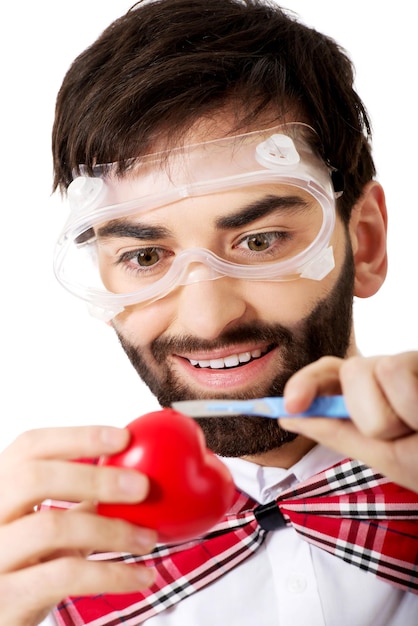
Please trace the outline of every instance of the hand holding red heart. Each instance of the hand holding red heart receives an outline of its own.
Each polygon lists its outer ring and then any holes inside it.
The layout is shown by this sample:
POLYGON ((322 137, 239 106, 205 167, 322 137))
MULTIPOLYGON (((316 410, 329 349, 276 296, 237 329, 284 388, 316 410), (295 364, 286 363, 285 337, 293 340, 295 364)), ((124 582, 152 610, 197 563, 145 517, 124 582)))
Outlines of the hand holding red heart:
POLYGON ((142 415, 127 426, 131 434, 130 444, 124 451, 112 456, 100 458, 99 464, 133 468, 148 476, 150 483, 150 491, 146 500, 138 504, 99 503, 97 509, 99 514, 111 517, 119 517, 139 525, 157 530, 160 542, 172 542, 186 540, 203 534, 219 521, 232 503, 235 491, 233 480, 227 468, 205 445, 204 435, 197 423, 190 418, 171 409, 166 409, 142 415))

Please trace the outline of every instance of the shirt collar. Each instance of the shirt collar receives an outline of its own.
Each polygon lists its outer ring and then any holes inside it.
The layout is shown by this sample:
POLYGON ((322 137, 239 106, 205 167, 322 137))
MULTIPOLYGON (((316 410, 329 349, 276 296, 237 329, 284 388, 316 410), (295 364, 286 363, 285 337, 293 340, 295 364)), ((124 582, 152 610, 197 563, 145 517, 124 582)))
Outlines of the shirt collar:
POLYGON ((316 445, 294 465, 287 469, 261 466, 246 460, 238 458, 221 458, 230 470, 237 488, 259 502, 263 504, 277 498, 281 492, 341 461, 345 457, 320 445, 316 445))

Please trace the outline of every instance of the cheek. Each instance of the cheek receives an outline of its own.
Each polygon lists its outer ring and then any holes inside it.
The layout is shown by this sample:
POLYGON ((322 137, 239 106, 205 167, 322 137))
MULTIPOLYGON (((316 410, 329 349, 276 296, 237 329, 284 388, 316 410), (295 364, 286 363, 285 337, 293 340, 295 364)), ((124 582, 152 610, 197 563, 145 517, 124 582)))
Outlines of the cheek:
POLYGON ((305 279, 300 279, 287 283, 282 283, 283 295, 281 300, 289 322, 306 318, 315 308, 320 301, 326 300, 338 283, 344 265, 346 252, 346 237, 344 229, 342 225, 338 225, 330 242, 333 247, 335 266, 331 272, 320 281, 305 279))
POLYGON ((335 280, 334 275, 335 269, 330 275, 321 281, 316 281, 304 279, 298 279, 294 281, 272 283, 248 283, 245 296, 247 304, 247 310, 251 312, 253 318, 262 320, 268 323, 277 323, 289 327, 295 326, 299 321, 307 317, 313 310, 321 299, 325 297, 332 288, 335 280))
POLYGON ((320 281, 300 278, 293 281, 283 282, 247 282, 241 292, 254 316, 267 322, 274 322, 291 327, 308 316, 313 311, 320 301, 326 299, 333 289, 338 279, 345 259, 346 237, 345 228, 338 220, 330 243, 333 248, 335 263, 334 269, 320 281))
POLYGON ((139 348, 145 348, 151 344, 155 339, 165 332, 170 323, 170 318, 168 313, 161 300, 146 306, 135 306, 127 307, 124 312, 118 315, 112 322, 113 326, 117 332, 133 345, 139 348))

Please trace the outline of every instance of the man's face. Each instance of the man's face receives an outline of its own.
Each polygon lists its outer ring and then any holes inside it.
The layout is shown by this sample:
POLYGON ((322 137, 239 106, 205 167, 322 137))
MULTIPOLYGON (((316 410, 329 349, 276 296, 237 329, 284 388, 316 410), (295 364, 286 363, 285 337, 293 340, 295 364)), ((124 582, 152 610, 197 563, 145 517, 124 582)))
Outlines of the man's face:
MULTIPOLYGON (((321 281, 302 279, 286 282, 261 282, 225 277, 214 280, 202 280, 179 287, 163 298, 147 305, 130 306, 112 321, 124 349, 135 368, 162 406, 169 406, 173 401, 200 398, 245 398, 281 395, 286 381, 295 371, 324 355, 345 356, 350 348, 354 275, 354 263, 344 227, 338 222, 332 239, 336 268, 321 281)), ((274 216, 264 217, 242 224, 237 220, 220 219, 235 216, 250 198, 260 199, 272 190, 260 187, 183 200, 172 206, 163 207, 140 217, 151 232, 162 232, 164 237, 146 243, 150 247, 155 246, 165 255, 175 255, 184 250, 198 247, 210 249, 219 254, 221 249, 229 248, 232 242, 246 240, 254 234, 275 233, 274 216), (219 229, 220 223, 228 225, 219 229)), ((209 448, 223 456, 241 456, 262 454, 292 440, 294 436, 282 430, 273 419, 238 417, 200 419, 209 448)))

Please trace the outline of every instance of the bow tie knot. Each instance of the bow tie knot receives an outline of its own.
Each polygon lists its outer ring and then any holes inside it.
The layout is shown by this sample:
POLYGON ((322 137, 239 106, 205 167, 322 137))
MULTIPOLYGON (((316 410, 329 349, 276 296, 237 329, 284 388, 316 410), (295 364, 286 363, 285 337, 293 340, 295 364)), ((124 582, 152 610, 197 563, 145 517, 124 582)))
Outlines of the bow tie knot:
POLYGON ((287 523, 285 518, 280 509, 277 499, 266 504, 255 507, 253 511, 255 518, 262 529, 269 531, 274 531, 284 527, 287 523))

